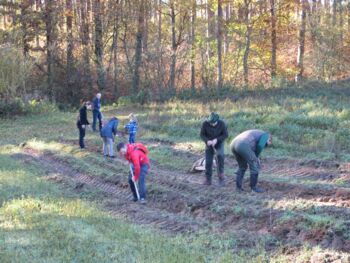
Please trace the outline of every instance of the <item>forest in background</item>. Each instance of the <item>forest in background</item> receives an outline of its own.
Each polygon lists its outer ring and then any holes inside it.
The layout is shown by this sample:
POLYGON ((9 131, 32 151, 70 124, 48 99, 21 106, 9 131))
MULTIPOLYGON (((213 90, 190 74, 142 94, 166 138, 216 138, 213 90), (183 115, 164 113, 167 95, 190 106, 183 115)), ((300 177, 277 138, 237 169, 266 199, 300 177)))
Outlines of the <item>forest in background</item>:
POLYGON ((82 99, 91 98, 96 91, 102 91, 106 100, 115 101, 122 96, 128 96, 144 101, 149 98, 153 100, 164 100, 186 90, 188 96, 200 92, 217 92, 228 88, 273 87, 292 82, 301 82, 307 80, 330 81, 349 78, 350 72, 350 1, 340 0, 271 0, 267 1, 249 0, 22 0, 1 0, 0 8, 0 98, 8 100, 19 98, 25 101, 35 98, 44 98, 52 102, 76 104, 82 99))

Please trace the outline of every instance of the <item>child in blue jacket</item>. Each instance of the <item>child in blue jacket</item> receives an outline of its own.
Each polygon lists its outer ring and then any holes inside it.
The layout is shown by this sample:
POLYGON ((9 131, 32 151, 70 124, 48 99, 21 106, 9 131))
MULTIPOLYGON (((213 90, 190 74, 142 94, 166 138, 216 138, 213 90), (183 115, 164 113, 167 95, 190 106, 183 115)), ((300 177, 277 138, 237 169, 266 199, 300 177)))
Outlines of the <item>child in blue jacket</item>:
POLYGON ((136 116, 135 117, 133 113, 132 112, 129 116, 130 122, 124 127, 127 132, 128 132, 129 136, 129 143, 131 144, 135 143, 136 139, 136 135, 138 128, 138 124, 136 116))

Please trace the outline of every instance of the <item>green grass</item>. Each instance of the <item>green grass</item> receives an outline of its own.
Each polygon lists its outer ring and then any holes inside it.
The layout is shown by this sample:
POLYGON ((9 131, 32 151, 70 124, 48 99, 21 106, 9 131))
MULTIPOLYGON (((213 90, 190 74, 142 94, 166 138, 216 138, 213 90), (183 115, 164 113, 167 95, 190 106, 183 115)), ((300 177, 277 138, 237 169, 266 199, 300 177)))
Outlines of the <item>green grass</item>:
MULTIPOLYGON (((0 156, 0 254, 1 262, 153 262, 203 262, 209 259, 220 261, 221 256, 215 255, 215 251, 205 250, 206 245, 212 245, 199 240, 193 244, 189 239, 181 236, 171 237, 158 233, 153 230, 127 223, 120 219, 113 218, 101 210, 93 203, 83 199, 79 195, 65 190, 45 180, 45 174, 38 167, 21 163, 3 153, 0 156)), ((224 247, 219 246, 216 248, 225 251, 224 247)), ((225 257, 229 257, 223 253, 225 257)))
MULTIPOLYGON (((147 227, 130 224, 121 218, 114 218, 102 210, 99 204, 99 195, 89 188, 75 193, 47 180, 47 175, 41 167, 21 162, 13 157, 23 152, 19 144, 25 142, 37 150, 49 152, 75 169, 105 178, 112 177, 109 168, 103 166, 105 160, 97 153, 81 151, 74 145, 62 143, 62 140, 77 141, 78 132, 75 125, 76 113, 62 112, 44 114, 1 120, 0 135, 0 262, 290 262, 290 257, 279 250, 270 255, 264 247, 276 241, 270 236, 254 241, 255 246, 241 248, 247 237, 240 233, 204 233, 194 236, 170 236, 147 227)), ((143 107, 109 107, 104 116, 118 115, 125 124, 127 116, 131 111, 137 114, 140 122, 140 137, 149 146, 151 158, 159 164, 172 170, 189 170, 193 160, 186 154, 190 152, 196 154, 203 153, 203 144, 199 138, 200 124, 212 109, 218 111, 228 125, 230 137, 226 144, 226 151, 229 155, 229 141, 236 135, 246 129, 259 128, 270 131, 274 136, 274 147, 263 151, 263 157, 314 159, 345 161, 350 161, 349 147, 350 143, 350 103, 348 99, 350 92, 341 87, 319 89, 305 88, 237 93, 238 101, 227 99, 204 104, 198 101, 174 101, 163 104, 150 104, 143 107)), ((334 225, 334 229, 343 231, 346 239, 350 239, 345 221, 332 215, 326 217, 327 209, 305 201, 280 199, 267 205, 282 212, 281 223, 301 217, 300 227, 305 229, 320 228, 334 225)), ((270 175, 263 175, 265 180, 328 188, 337 184, 349 187, 348 182, 343 181, 328 183, 309 179, 270 175)), ((243 204, 232 201, 232 210, 235 215, 258 217, 258 210, 254 213, 245 205, 251 202, 252 207, 266 206, 252 197, 243 204)), ((295 260, 303 263, 323 249, 306 245, 295 260)), ((98 135, 87 132, 87 143, 100 149, 101 141, 98 135)), ((218 213, 226 213, 220 206, 209 208, 218 213)), ((127 167, 113 165, 115 169, 126 172, 127 167)), ((228 168, 227 173, 232 176, 233 171, 228 168)))

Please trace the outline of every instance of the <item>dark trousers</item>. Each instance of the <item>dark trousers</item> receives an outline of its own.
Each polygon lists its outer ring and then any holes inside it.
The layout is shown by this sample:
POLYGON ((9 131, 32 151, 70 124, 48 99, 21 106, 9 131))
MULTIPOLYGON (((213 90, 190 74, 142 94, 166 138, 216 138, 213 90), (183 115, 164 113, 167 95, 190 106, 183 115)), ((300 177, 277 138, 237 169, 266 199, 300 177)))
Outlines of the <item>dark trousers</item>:
POLYGON ((205 155, 206 162, 205 165, 206 171, 206 175, 207 179, 211 180, 212 175, 212 171, 213 159, 216 154, 217 159, 217 163, 218 175, 220 175, 224 173, 224 145, 222 142, 219 146, 215 146, 215 152, 214 149, 212 146, 206 146, 205 155))
MULTIPOLYGON (((148 169, 149 169, 148 165, 145 165, 145 164, 141 166, 141 170, 140 175, 138 182, 138 187, 140 198, 141 199, 146 199, 146 181, 146 176, 148 173, 148 169)), ((132 180, 132 176, 130 172, 129 174, 129 178, 128 183, 129 181, 130 188, 135 199, 137 198, 137 196, 135 186, 133 181, 132 180)), ((132 167, 132 168, 134 172, 134 167, 132 167)))
POLYGON ((129 134, 129 143, 131 144, 135 143, 136 134, 129 134))
POLYGON ((79 132, 79 142, 80 148, 83 148, 81 149, 85 148, 84 140, 85 134, 85 128, 83 128, 80 126, 78 126, 79 132))
POLYGON ((102 126, 102 116, 101 112, 97 110, 93 110, 93 120, 92 127, 93 131, 96 131, 96 128, 97 118, 99 122, 99 129, 101 132, 102 126))
POLYGON ((232 150, 233 154, 234 154, 237 161, 239 167, 236 173, 237 177, 236 178, 236 185, 238 188, 242 188, 242 185, 244 176, 249 164, 250 174, 250 187, 253 188, 257 185, 260 166, 259 160, 255 153, 251 148, 249 144, 243 143, 238 143, 234 145, 233 144, 232 150))

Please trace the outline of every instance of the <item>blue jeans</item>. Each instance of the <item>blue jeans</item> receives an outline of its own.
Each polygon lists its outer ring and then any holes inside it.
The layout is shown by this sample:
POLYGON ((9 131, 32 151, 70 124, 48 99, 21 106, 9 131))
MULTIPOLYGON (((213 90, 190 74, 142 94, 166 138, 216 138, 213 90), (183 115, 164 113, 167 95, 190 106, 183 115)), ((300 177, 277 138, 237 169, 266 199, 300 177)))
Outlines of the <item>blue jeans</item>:
POLYGON ((84 140, 85 134, 85 128, 83 128, 80 126, 78 126, 79 132, 79 142, 80 148, 83 148, 81 149, 85 148, 84 140))
POLYGON ((107 156, 114 157, 114 142, 112 138, 102 137, 103 141, 103 152, 104 156, 107 156))
POLYGON ((129 133, 129 143, 131 144, 135 143, 136 134, 131 133, 130 135, 129 133))
POLYGON ((102 116, 101 112, 97 110, 93 110, 93 120, 92 127, 93 131, 96 131, 96 127, 97 119, 99 120, 99 129, 101 132, 102 124, 102 116))
MULTIPOLYGON (((141 170, 140 175, 138 182, 138 187, 140 198, 141 199, 146 199, 146 181, 145 183, 146 176, 148 173, 148 169, 149 169, 148 165, 145 164, 141 166, 141 170)), ((132 180, 132 176, 130 172, 129 175, 129 179, 128 181, 133 195, 136 200, 137 196, 135 186, 133 181, 132 180)), ((132 167, 132 168, 134 172, 134 167, 132 167)))

